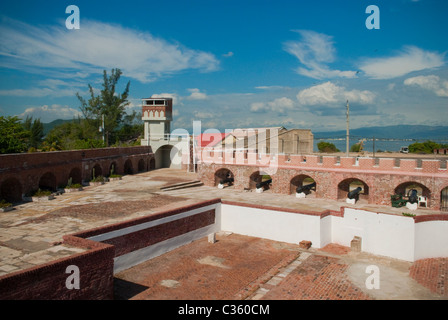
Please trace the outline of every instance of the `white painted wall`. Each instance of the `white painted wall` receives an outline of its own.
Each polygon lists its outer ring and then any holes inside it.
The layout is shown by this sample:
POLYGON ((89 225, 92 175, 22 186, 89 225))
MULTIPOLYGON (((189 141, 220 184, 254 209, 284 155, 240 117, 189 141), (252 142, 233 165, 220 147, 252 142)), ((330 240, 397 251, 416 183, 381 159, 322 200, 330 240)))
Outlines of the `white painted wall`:
POLYGON ((331 242, 346 246, 350 246, 351 240, 356 236, 362 237, 362 251, 378 255, 387 256, 408 261, 414 261, 414 220, 409 217, 394 215, 383 214, 350 208, 345 208, 344 217, 340 217, 332 216, 332 233, 331 242))
POLYGON ((448 221, 429 221, 427 222, 420 222, 415 225, 415 260, 427 258, 448 257, 448 221))
POLYGON ((221 204, 221 230, 251 236, 292 243, 299 243, 303 240, 311 240, 313 248, 321 248, 330 243, 335 243, 350 247, 352 239, 357 236, 362 238, 362 251, 373 254, 412 262, 419 259, 433 257, 448 257, 448 221, 436 221, 415 223, 412 218, 403 216, 378 213, 350 208, 345 208, 344 217, 330 216, 322 218, 316 216, 255 208, 226 204, 221 204))
POLYGON ((350 208, 345 208, 344 218, 330 215, 323 218, 319 216, 241 206, 223 203, 216 203, 157 220, 99 235, 89 238, 96 241, 101 241, 134 232, 193 215, 215 208, 215 224, 194 231, 115 258, 114 272, 118 272, 196 240, 220 231, 229 231, 234 233, 290 243, 299 243, 303 240, 311 241, 314 248, 321 248, 330 243, 335 243, 350 247, 351 240, 356 236, 362 237, 362 251, 374 254, 412 262, 419 259, 435 257, 448 257, 448 221, 432 221, 416 223, 409 217, 384 214, 350 208))
POLYGON ((320 231, 321 233, 321 220, 319 216, 307 215, 269 210, 225 204, 221 204, 221 229, 224 231, 230 231, 239 234, 292 243, 298 243, 303 240, 308 240, 312 242, 313 247, 320 248, 321 244, 320 231))

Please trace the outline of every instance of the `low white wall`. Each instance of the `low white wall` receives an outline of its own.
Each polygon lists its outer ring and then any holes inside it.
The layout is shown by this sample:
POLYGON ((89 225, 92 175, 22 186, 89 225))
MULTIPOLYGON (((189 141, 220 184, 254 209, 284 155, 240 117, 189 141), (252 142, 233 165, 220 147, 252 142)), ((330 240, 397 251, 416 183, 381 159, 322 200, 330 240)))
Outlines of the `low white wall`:
POLYGON ((432 221, 415 223, 414 219, 410 217, 372 212, 351 208, 345 208, 344 217, 329 215, 322 218, 317 215, 302 214, 223 203, 221 207, 221 230, 278 241, 293 243, 299 243, 303 240, 311 240, 313 248, 321 248, 330 243, 334 243, 350 247, 352 239, 357 236, 362 238, 362 251, 374 254, 412 262, 419 259, 433 257, 448 257, 448 221, 432 221))
POLYGON ((345 208, 344 217, 340 217, 332 216, 331 241, 333 243, 349 246, 352 239, 357 236, 362 238, 361 247, 362 251, 378 255, 386 256, 408 261, 414 261, 414 220, 409 217, 394 215, 383 214, 350 208, 345 208))
POLYGON ((224 231, 229 231, 240 234, 245 235, 292 243, 298 243, 303 240, 308 240, 312 242, 313 247, 321 248, 321 220, 319 216, 308 215, 271 210, 227 204, 221 204, 221 229, 224 231))
POLYGON ((415 224, 415 260, 427 258, 448 257, 448 221, 428 221, 426 222, 420 222, 415 224))

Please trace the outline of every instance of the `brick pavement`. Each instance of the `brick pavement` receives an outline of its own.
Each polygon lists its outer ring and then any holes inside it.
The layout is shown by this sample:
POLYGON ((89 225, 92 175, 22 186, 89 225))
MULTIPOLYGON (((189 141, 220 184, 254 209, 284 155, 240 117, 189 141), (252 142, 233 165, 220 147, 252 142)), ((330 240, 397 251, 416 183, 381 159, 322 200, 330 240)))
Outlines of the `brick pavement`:
MULTIPOLYGON (((259 202, 260 198, 258 194, 234 192, 231 188, 220 190, 216 188, 202 187, 161 193, 157 193, 158 187, 179 181, 196 179, 194 175, 189 175, 183 172, 166 170, 158 170, 137 175, 124 177, 122 181, 114 182, 101 186, 88 188, 80 193, 65 194, 50 202, 28 203, 17 206, 15 211, 0 214, 0 276, 77 253, 80 249, 58 244, 63 235, 148 214, 152 214, 162 207, 175 207, 179 205, 209 198, 221 197, 226 199, 247 202, 259 202)), ((225 241, 218 242, 211 247, 213 251, 204 256, 203 265, 197 267, 200 277, 189 271, 184 271, 184 278, 196 280, 196 285, 205 286, 208 279, 213 279, 221 289, 215 298, 254 299, 374 299, 378 297, 362 288, 362 281, 354 282, 353 272, 356 260, 348 248, 333 245, 318 251, 309 250, 310 256, 292 246, 273 242, 262 242, 264 247, 257 244, 258 252, 251 252, 249 243, 254 244, 259 240, 246 243, 239 241, 242 248, 235 249, 240 255, 221 257, 214 253, 221 245, 223 253, 232 253, 223 246, 225 241), (227 278, 242 282, 232 287, 217 280, 214 273, 207 275, 205 266, 222 265, 213 271, 220 270, 229 274, 227 278), (235 275, 230 271, 241 267, 244 272, 235 275), (275 252, 274 248, 279 248, 279 252, 275 252), (225 288, 232 288, 226 293, 225 288), (194 274, 187 277, 188 272, 194 274)), ((405 287, 409 287, 412 293, 400 296, 415 299, 448 297, 447 288, 447 275, 448 258, 440 259, 425 259, 406 266, 398 273, 399 277, 406 277, 405 287)), ((130 288, 130 293, 123 293, 124 298, 134 297, 139 292, 141 298, 151 298, 150 291, 142 292, 147 285, 140 286, 137 282, 122 281, 121 285, 130 288)), ((276 195, 267 193, 262 197, 274 205, 292 207, 297 206, 294 197, 276 195)), ((169 289, 182 288, 179 281, 161 273, 159 279, 167 289, 157 291, 160 299, 170 293, 169 289)), ((315 209, 319 206, 323 209, 336 207, 341 204, 311 198, 307 205, 315 209)), ((187 255, 188 246, 172 253, 178 253, 180 257, 187 255)), ((190 293, 198 291, 198 287, 190 286, 190 293)), ((420 214, 430 214, 428 210, 422 210, 420 214)), ((159 283, 154 277, 152 285, 159 283)), ((382 208, 393 212, 393 208, 382 208)), ((160 269, 168 273, 166 268, 160 269)))
POLYGON ((235 234, 226 235, 221 233, 217 236, 218 242, 214 244, 207 243, 207 239, 201 239, 115 275, 115 299, 150 300, 269 300, 333 300, 416 299, 448 299, 447 295, 432 292, 425 286, 435 281, 440 283, 440 278, 430 277, 420 284, 413 280, 406 271, 409 264, 405 264, 405 273, 394 270, 402 268, 402 263, 389 259, 352 253, 349 248, 333 244, 327 246, 319 250, 307 250, 295 245, 235 234), (363 269, 357 271, 351 267, 358 265, 360 261, 370 264, 377 264, 382 271, 383 282, 379 290, 368 290, 365 285, 366 274, 363 269), (388 284, 391 274, 394 279, 388 284))

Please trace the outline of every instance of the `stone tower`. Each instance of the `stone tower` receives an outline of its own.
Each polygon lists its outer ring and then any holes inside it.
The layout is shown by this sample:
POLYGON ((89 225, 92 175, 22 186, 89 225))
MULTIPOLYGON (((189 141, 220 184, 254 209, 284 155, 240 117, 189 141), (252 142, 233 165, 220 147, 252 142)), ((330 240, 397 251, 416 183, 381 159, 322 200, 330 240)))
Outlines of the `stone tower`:
POLYGON ((148 98, 146 99, 142 99, 142 119, 144 122, 144 138, 141 142, 142 145, 152 145, 152 142, 159 141, 169 140, 169 136, 171 131, 172 111, 172 98, 148 98))

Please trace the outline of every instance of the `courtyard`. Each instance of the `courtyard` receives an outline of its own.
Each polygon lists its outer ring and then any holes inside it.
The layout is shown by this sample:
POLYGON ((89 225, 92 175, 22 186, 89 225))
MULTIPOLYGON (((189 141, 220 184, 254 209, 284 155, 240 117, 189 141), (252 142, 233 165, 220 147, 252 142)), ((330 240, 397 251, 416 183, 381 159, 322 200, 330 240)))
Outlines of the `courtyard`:
MULTIPOLYGON (((446 279, 448 274, 448 258, 426 259, 412 263, 370 255, 362 252, 353 252, 348 248, 333 244, 320 249, 304 249, 297 245, 223 232, 219 232, 215 243, 210 243, 204 238, 114 275, 115 299, 157 300, 178 299, 213 300, 217 299, 280 300, 310 299, 314 300, 389 299, 448 299, 446 279), (376 265, 380 272, 380 289, 368 289, 366 267, 376 265)), ((64 245, 61 238, 65 235, 151 214, 208 199, 221 198, 227 200, 314 211, 337 210, 342 206, 347 206, 346 202, 317 199, 297 199, 293 196, 269 193, 243 192, 229 188, 221 189, 203 186, 197 183, 177 188, 164 188, 196 181, 196 174, 172 169, 161 169, 134 175, 124 176, 122 180, 109 182, 103 185, 86 187, 83 191, 63 194, 50 201, 24 203, 16 206, 14 210, 0 214, 0 276, 6 275, 78 253, 81 249, 64 245)), ((396 208, 363 204, 355 204, 364 208, 397 214, 403 213, 396 208)), ((431 210, 422 208, 415 211, 417 215, 434 214, 431 210)))

